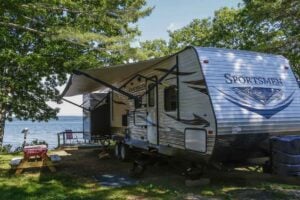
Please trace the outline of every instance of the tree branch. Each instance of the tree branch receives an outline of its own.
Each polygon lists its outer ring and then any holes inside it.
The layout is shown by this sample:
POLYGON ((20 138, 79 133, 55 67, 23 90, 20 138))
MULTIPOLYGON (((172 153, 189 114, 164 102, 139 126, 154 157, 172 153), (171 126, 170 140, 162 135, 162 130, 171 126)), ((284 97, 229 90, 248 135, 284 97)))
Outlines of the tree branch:
POLYGON ((0 22, 0 26, 1 25, 9 27, 23 30, 37 34, 41 36, 45 35, 45 33, 37 30, 36 29, 28 28, 30 27, 25 27, 21 25, 16 24, 8 22, 0 22))

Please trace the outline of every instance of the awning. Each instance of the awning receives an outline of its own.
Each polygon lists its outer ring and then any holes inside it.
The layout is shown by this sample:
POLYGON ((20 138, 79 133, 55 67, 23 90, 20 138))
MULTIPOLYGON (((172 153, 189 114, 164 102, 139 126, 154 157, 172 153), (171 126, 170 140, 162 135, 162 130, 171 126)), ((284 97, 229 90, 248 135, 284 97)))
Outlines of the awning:
MULTIPOLYGON (((82 70, 83 73, 90 76, 107 83, 115 86, 119 83, 128 79, 134 76, 140 72, 149 68, 171 56, 167 56, 159 58, 135 63, 133 63, 120 65, 108 67, 103 67, 94 69, 82 70)), ((70 78, 66 87, 63 92, 61 96, 64 97, 68 97, 77 95, 90 93, 95 91, 107 89, 108 87, 90 78, 79 73, 73 73, 70 78)))

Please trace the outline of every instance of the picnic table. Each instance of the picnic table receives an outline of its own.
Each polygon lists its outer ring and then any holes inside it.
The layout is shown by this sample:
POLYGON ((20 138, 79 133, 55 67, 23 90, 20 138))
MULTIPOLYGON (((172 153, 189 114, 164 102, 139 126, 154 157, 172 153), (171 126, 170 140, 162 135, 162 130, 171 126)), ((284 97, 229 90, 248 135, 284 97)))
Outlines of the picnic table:
POLYGON ((47 153, 48 151, 48 149, 46 145, 36 145, 32 146, 25 146, 23 150, 24 155, 22 159, 18 164, 16 167, 16 171, 15 174, 21 174, 24 169, 33 168, 35 168, 48 167, 51 172, 55 172, 56 170, 53 163, 47 153))

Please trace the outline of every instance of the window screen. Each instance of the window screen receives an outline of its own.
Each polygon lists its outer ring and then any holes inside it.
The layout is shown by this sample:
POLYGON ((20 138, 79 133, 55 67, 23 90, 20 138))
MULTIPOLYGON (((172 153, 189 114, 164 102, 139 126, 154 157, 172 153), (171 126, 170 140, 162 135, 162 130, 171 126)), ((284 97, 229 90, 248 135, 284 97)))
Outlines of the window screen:
POLYGON ((153 107, 155 104, 155 90, 154 88, 155 84, 153 83, 154 84, 149 84, 148 87, 148 91, 151 87, 152 88, 148 93, 148 105, 149 107, 153 107))
POLYGON ((177 108, 177 93, 176 86, 174 85, 172 86, 168 86, 170 87, 165 88, 164 93, 164 103, 165 111, 175 111, 177 108))
POLYGON ((134 100, 135 108, 137 109, 142 107, 142 100, 139 98, 138 98, 134 100))

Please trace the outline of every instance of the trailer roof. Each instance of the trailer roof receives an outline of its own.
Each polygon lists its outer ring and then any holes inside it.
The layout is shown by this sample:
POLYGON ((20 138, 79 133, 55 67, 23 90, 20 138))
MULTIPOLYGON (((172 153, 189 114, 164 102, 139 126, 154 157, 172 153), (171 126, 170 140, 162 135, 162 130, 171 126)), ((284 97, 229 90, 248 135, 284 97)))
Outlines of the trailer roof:
MULTIPOLYGON (((159 63, 181 52, 181 51, 171 55, 154 59, 132 63, 113 66, 107 67, 101 67, 93 69, 78 71, 78 73, 74 72, 71 76, 66 87, 60 97, 66 97, 90 93, 97 91, 102 91, 108 88, 113 88, 107 85, 115 86, 119 83, 131 78, 140 72, 144 70, 149 69, 159 63), (108 84, 100 84, 101 81, 108 84), (94 79, 100 80, 100 82, 93 80, 94 79)), ((235 56, 240 57, 241 55, 254 57, 257 59, 262 59, 262 58, 274 61, 274 59, 285 60, 285 58, 281 56, 255 52, 242 50, 235 50, 219 48, 205 47, 197 47, 187 46, 183 51, 189 48, 194 48, 198 51, 204 51, 207 53, 204 53, 202 59, 204 59, 205 55, 209 55, 214 54, 214 56, 227 55, 228 59, 233 60, 231 61, 236 63, 235 56)))
MULTIPOLYGON (((135 75, 141 71, 148 69, 171 56, 166 56, 164 57, 158 58, 145 61, 142 61, 134 63, 125 64, 108 67, 102 67, 94 69, 82 70, 82 72, 111 85, 117 85, 115 84, 128 79, 135 75)), ((73 73, 70 78, 65 89, 64 90, 61 96, 66 97, 90 93, 96 91, 103 90, 108 87, 97 82, 86 76, 77 73, 73 73)))

